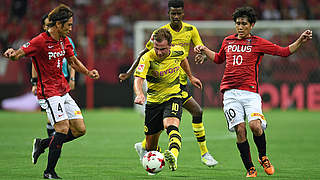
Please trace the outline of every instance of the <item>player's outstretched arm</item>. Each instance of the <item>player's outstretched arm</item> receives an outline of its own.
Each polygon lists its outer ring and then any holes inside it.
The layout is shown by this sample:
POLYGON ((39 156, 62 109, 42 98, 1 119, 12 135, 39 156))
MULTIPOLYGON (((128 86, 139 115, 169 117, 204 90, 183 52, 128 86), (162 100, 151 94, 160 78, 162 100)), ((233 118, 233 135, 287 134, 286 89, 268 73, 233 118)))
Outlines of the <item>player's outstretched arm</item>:
POLYGON ((21 57, 25 56, 25 52, 21 49, 15 50, 12 48, 10 48, 6 50, 4 54, 5 57, 10 59, 11 60, 15 61, 16 60, 20 59, 21 57))
POLYGON ((75 71, 69 64, 68 66, 70 74, 69 85, 72 91, 73 90, 75 89, 75 71))
POLYGON ((191 83, 196 87, 202 89, 202 84, 200 80, 192 75, 192 73, 187 59, 185 59, 181 62, 181 66, 183 70, 184 70, 188 77, 191 83))
POLYGON ((98 71, 94 69, 94 70, 89 71, 75 56, 74 56, 67 58, 68 62, 68 64, 78 72, 82 73, 88 76, 93 79, 99 79, 100 76, 99 75, 98 71))
MULTIPOLYGON (((207 57, 208 58, 212 60, 213 62, 215 57, 215 52, 211 50, 205 46, 201 45, 197 45, 199 46, 194 47, 194 51, 196 54, 200 54, 204 53, 207 57)), ((197 60, 197 55, 195 59, 196 64, 200 64, 199 63, 201 64, 205 61, 200 61, 202 60, 198 58, 197 60)))
POLYGON ((121 82, 127 79, 131 76, 138 65, 141 57, 147 52, 149 51, 146 47, 144 50, 140 52, 138 57, 134 62, 126 73, 120 73, 119 76, 120 82, 121 82))
POLYGON ((307 30, 303 32, 297 40, 293 43, 289 45, 289 49, 291 54, 296 52, 300 47, 302 44, 312 39, 312 32, 311 30, 307 30))
POLYGON ((138 104, 143 105, 145 101, 145 97, 143 91, 143 85, 144 79, 140 77, 138 77, 136 76, 134 80, 134 91, 136 95, 136 97, 134 101, 135 104, 138 104))

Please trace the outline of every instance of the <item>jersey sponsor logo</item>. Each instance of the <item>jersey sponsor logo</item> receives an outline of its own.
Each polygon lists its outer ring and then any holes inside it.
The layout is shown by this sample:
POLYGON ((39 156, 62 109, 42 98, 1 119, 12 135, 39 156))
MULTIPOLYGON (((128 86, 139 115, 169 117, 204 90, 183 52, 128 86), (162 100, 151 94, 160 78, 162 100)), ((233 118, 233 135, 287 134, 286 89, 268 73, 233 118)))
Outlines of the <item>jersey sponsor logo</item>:
POLYGON ((263 120, 265 120, 265 119, 264 115, 263 115, 259 113, 253 113, 252 112, 251 117, 259 117, 263 120))
POLYGON ((167 75, 169 72, 169 74, 174 73, 179 71, 180 67, 181 66, 177 66, 177 67, 167 69, 163 71, 158 72, 160 71, 154 71, 153 74, 155 74, 156 77, 161 76, 167 75))
POLYGON ((22 47, 26 48, 31 44, 28 42, 22 45, 24 46, 22 47))
POLYGON ((56 58, 61 57, 65 55, 65 50, 63 50, 59 52, 48 52, 49 61, 50 60, 53 58, 56 58))
POLYGON ((145 65, 144 64, 140 64, 137 69, 138 72, 143 72, 145 65))
POLYGON ((227 52, 251 52, 252 50, 252 46, 242 45, 228 45, 227 48, 227 52))

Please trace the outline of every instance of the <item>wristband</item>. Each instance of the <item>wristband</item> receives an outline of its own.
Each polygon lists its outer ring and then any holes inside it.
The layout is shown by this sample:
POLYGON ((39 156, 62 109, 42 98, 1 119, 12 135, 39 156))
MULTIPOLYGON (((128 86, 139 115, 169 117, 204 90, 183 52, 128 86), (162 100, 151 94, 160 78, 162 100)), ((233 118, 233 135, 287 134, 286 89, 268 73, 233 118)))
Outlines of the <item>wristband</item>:
POLYGON ((33 86, 37 86, 37 84, 38 78, 31 78, 30 81, 32 85, 33 86))
POLYGON ((72 81, 75 81, 75 77, 70 77, 71 82, 72 81))

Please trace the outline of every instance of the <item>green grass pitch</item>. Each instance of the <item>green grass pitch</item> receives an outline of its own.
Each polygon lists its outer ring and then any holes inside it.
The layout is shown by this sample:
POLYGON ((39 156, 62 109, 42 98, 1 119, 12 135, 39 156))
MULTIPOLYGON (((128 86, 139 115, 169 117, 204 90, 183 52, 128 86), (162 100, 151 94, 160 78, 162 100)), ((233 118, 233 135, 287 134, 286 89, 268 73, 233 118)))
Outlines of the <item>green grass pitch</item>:
MULTIPOLYGON (((155 176, 148 176, 139 161, 133 145, 144 138, 143 127, 143 118, 132 109, 104 109, 83 112, 87 128, 87 135, 72 142, 64 144, 62 153, 56 169, 58 175, 65 179, 81 180, 132 179, 244 179, 246 173, 235 144, 235 134, 228 132, 222 111, 217 109, 204 109, 204 118, 207 143, 210 153, 220 162, 215 168, 209 168, 201 164, 199 149, 192 131, 191 116, 185 110, 180 128, 182 136, 182 147, 178 161, 178 170, 172 173, 167 167, 161 172, 155 176)), ((272 163, 275 167, 275 174, 271 176, 266 175, 257 161, 257 150, 252 139, 252 133, 248 130, 248 137, 251 149, 252 158, 258 172, 258 179, 320 179, 320 139, 320 112, 272 110, 264 113, 268 122, 268 127, 266 131, 267 145, 267 153, 272 163)), ((35 166, 31 162, 32 140, 36 137, 46 137, 46 131, 45 127, 46 117, 43 112, 27 113, 8 112, 0 111, 0 179, 6 180, 23 179, 42 179, 43 171, 46 167, 48 149, 40 158, 35 166)), ((167 148, 167 135, 163 132, 160 138, 160 144, 163 150, 167 148)))

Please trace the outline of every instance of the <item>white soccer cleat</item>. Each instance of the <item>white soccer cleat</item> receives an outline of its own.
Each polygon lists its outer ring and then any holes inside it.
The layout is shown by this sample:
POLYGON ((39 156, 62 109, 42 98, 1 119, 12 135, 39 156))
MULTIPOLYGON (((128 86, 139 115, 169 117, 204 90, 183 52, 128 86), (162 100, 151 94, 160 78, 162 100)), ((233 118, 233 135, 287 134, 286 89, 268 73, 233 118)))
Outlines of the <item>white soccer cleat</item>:
POLYGON ((147 151, 142 147, 142 143, 140 142, 139 142, 134 145, 134 146, 139 157, 140 161, 141 163, 144 155, 147 151))
POLYGON ((215 160, 209 152, 205 153, 202 157, 201 155, 201 162, 209 167, 213 167, 218 164, 218 161, 215 160))
POLYGON ((174 154, 170 151, 169 150, 165 150, 164 154, 166 162, 167 161, 169 166, 169 170, 170 168, 173 172, 174 171, 177 169, 177 159, 174 154))

